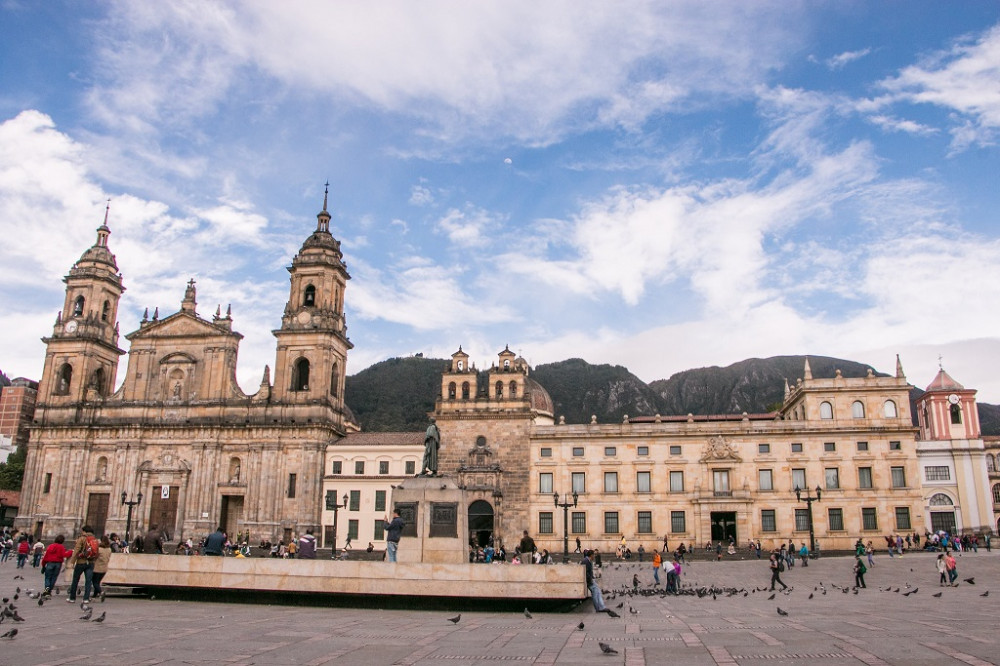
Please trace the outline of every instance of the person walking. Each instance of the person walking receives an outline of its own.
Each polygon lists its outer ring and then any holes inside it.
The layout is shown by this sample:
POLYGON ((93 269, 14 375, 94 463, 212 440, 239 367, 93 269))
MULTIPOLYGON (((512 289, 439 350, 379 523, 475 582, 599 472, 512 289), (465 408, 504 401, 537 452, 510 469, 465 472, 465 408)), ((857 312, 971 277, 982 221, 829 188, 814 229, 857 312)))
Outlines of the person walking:
POLYGON ((65 538, 63 534, 58 534, 53 543, 49 545, 44 554, 42 560, 42 569, 44 577, 44 594, 50 595, 56 584, 64 562, 72 556, 73 552, 64 547, 65 538))
MULTIPOLYGON (((386 552, 388 562, 397 562, 397 556, 398 546, 405 523, 400 516, 398 509, 394 509, 393 514, 393 519, 385 525, 387 550, 386 552)), ((387 521, 384 517, 384 523, 387 521)))
POLYGON ((661 555, 658 551, 654 550, 652 561, 654 580, 655 581, 654 585, 657 586, 660 584, 659 574, 662 563, 661 555))
POLYGON ((947 574, 947 570, 944 553, 940 553, 937 558, 935 565, 940 577, 939 580, 939 586, 944 586, 948 583, 947 574))
POLYGON ((958 576, 957 571, 957 563, 954 557, 950 551, 946 551, 945 556, 945 562, 950 586, 958 587, 958 585, 956 581, 958 576))
POLYGON ((32 567, 37 568, 40 566, 41 560, 45 550, 45 546, 39 537, 39 540, 34 543, 32 554, 32 567))
POLYGON ((866 573, 867 569, 860 557, 856 555, 856 561, 854 566, 855 580, 855 587, 862 588, 867 588, 864 579, 864 574, 866 573))
POLYGON ((105 595, 101 586, 101 582, 107 572, 112 550, 110 539, 106 535, 101 538, 99 547, 98 556, 94 562, 93 567, 93 590, 94 596, 103 599, 105 595))
POLYGON ((769 562, 771 573, 771 579, 770 590, 775 590, 775 582, 781 585, 783 589, 787 589, 788 587, 780 578, 780 574, 784 569, 784 561, 778 551, 774 551, 771 555, 769 562))
POLYGON ((873 559, 874 550, 873 541, 869 540, 865 548, 865 553, 867 554, 868 566, 873 568, 874 564, 873 559))
POLYGON ((581 539, 577 536, 575 542, 576 543, 576 547, 574 551, 574 553, 581 553, 581 539))
POLYGON ((520 541, 519 546, 522 561, 530 564, 533 560, 533 555, 537 549, 534 541, 529 535, 527 530, 523 530, 523 535, 520 541))
POLYGON ((73 547, 71 562, 73 566, 73 573, 67 602, 75 604, 77 591, 81 576, 84 578, 84 594, 83 601, 90 601, 93 584, 94 563, 99 555, 99 544, 90 525, 84 525, 81 530, 81 534, 77 539, 73 547))
POLYGON ((589 549, 583 552, 584 557, 582 562, 585 567, 586 584, 591 594, 595 612, 608 612, 603 599, 600 587, 596 582, 592 560, 593 555, 593 551, 589 549))
POLYGON ((805 543, 803 542, 799 551, 799 553, 803 567, 807 567, 808 565, 809 550, 805 543))
POLYGON ((316 559, 316 540, 312 528, 308 528, 303 536, 299 540, 298 551, 299 559, 316 559))
POLYGON ((18 540, 17 549, 17 563, 16 568, 24 568, 27 562, 28 556, 31 550, 32 545, 29 539, 28 535, 22 534, 18 540))
POLYGON ((222 556, 225 543, 227 538, 222 526, 218 526, 216 531, 210 534, 205 540, 202 550, 203 554, 207 556, 222 556))

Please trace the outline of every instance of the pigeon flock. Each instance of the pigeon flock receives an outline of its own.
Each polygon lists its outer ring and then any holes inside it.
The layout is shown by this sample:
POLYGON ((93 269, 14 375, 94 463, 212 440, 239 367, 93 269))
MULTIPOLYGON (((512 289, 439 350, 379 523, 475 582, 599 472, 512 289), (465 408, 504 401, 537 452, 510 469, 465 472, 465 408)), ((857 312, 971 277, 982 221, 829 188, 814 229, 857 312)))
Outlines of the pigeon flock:
MULTIPOLYGON (((21 599, 22 592, 21 587, 17 586, 13 595, 0 599, 2 603, 2 610, 0 610, 0 626, 7 621, 14 624, 23 623, 28 623, 30 616, 26 618, 20 614, 19 606, 14 603, 21 599)), ((57 587, 49 594, 29 588, 24 590, 24 594, 30 599, 36 602, 38 607, 42 607, 54 597, 61 595, 61 589, 57 587)), ((93 614, 93 607, 86 602, 81 602, 80 607, 84 613, 78 620, 99 623, 105 622, 107 612, 103 612, 97 618, 91 619, 93 614)), ((13 640, 18 636, 20 631, 18 627, 14 626, 0 634, 0 639, 13 640)), ((24 580, 23 576, 15 575, 14 581, 24 580)), ((104 602, 103 595, 99 601, 104 602)), ((77 590, 79 595, 82 590, 77 590)))

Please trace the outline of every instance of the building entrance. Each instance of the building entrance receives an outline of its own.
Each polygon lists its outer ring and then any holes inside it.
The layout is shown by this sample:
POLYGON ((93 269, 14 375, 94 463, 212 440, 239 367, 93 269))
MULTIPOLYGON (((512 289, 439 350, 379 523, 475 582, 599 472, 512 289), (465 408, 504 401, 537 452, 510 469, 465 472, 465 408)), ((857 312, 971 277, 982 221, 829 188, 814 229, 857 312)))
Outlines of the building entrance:
POLYGON ((164 542, 174 539, 178 506, 179 486, 154 486, 150 506, 149 529, 155 525, 159 531, 164 542))
POLYGON ((105 530, 109 507, 110 494, 106 493, 90 493, 85 524, 92 527, 94 535, 99 538, 105 534, 105 530))
POLYGON ((736 512, 711 512, 711 537, 713 541, 726 543, 731 540, 735 543, 739 543, 737 538, 736 521, 736 512))
MULTIPOLYGON (((219 523, 223 528, 224 532, 232 538, 240 532, 244 502, 244 498, 241 496, 226 495, 222 497, 221 510, 221 514, 219 523)), ((290 538, 290 533, 287 538, 290 538)))
POLYGON ((481 547, 485 546, 488 542, 494 530, 494 511, 492 506, 484 500, 477 500, 470 505, 468 512, 469 538, 471 544, 481 547))

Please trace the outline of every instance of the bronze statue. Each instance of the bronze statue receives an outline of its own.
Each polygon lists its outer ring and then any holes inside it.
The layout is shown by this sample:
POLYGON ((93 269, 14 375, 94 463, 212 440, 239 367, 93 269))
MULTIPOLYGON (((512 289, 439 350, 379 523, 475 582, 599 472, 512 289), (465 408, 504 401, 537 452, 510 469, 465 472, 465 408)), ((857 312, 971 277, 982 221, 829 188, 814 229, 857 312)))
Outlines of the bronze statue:
POLYGON ((433 416, 426 431, 424 445, 425 443, 425 449, 420 476, 436 476, 438 468, 438 451, 440 447, 440 433, 433 416))

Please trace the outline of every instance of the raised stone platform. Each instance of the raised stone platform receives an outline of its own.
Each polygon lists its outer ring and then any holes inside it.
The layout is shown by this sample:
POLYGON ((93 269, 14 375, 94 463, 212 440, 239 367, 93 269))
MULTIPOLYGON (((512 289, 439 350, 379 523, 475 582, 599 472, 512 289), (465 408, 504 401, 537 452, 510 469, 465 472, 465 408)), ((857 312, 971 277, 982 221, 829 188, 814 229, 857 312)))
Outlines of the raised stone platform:
POLYGON ((413 598, 488 601, 543 601, 552 606, 576 603, 588 597, 583 566, 576 565, 442 564, 285 559, 123 554, 113 554, 103 584, 175 592, 243 592, 267 594, 270 598, 299 595, 356 598, 361 597, 396 598, 400 601, 413 598))

